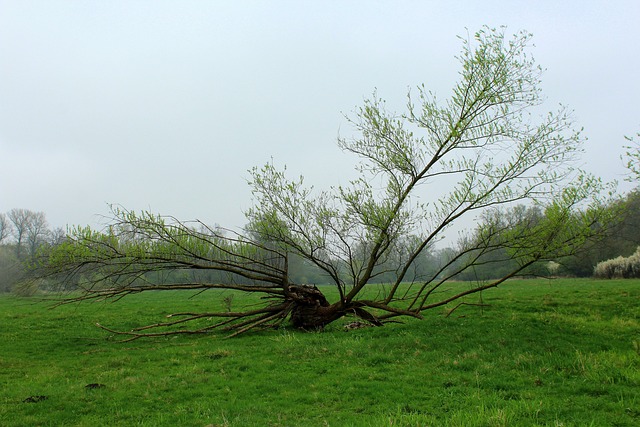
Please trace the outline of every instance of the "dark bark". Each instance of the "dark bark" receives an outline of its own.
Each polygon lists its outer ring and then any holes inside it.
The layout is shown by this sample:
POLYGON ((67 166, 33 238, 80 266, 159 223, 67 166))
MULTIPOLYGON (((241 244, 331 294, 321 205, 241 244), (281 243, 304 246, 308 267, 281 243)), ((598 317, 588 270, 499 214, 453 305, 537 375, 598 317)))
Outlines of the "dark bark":
POLYGON ((291 285, 287 294, 287 298, 292 301, 293 305, 290 318, 292 325, 297 328, 305 330, 318 330, 323 328, 332 322, 350 314, 359 317, 375 326, 381 326, 382 324, 375 316, 360 307, 356 307, 351 304, 345 305, 339 302, 330 304, 322 293, 316 286, 308 285, 291 285))
POLYGON ((328 324, 336 320, 344 315, 335 305, 331 305, 323 294, 316 286, 308 285, 290 285, 286 296, 293 304, 290 319, 294 327, 301 329, 308 330, 321 329, 328 324))

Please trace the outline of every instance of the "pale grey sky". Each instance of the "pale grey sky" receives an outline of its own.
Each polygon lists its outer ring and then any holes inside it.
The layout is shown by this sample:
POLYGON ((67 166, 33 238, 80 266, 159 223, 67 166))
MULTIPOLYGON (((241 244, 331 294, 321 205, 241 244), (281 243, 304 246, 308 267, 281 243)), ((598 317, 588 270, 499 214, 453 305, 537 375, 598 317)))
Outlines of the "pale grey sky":
POLYGON ((392 109, 403 109, 407 88, 423 83, 443 99, 448 97, 458 69, 456 58, 461 46, 456 36, 479 30, 482 25, 507 26, 509 34, 524 29, 534 34, 533 56, 547 70, 542 80, 550 111, 562 102, 575 110, 575 120, 588 138, 585 168, 607 180, 621 179, 623 136, 640 132, 640 83, 640 1, 624 1, 270 1, 0 0, 0 213, 17 207, 45 212, 52 226, 96 224, 110 203, 233 227, 245 224, 243 212, 252 205, 246 170, 272 160, 319 188, 349 181, 354 159, 337 149, 336 135, 349 136, 351 131, 342 114, 350 112, 376 89, 392 109))

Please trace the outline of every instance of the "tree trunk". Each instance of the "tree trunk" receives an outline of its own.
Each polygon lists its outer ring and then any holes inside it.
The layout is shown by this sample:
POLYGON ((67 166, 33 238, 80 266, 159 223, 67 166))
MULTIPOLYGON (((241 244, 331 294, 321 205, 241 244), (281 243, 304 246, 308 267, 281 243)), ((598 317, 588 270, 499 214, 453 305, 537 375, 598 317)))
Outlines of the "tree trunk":
POLYGON ((287 299, 293 303, 293 307, 291 310, 291 321, 294 327, 305 330, 318 330, 323 328, 330 323, 347 315, 353 315, 362 319, 375 326, 382 326, 382 322, 369 312, 356 303, 349 304, 345 305, 339 302, 330 304, 322 293, 316 286, 308 285, 290 285, 288 292, 287 299))
POLYGON ((291 312, 291 322, 297 328, 308 330, 316 330, 321 329, 330 323, 342 317, 346 314, 345 310, 338 307, 338 304, 330 304, 322 293, 316 286, 308 285, 290 285, 289 290, 288 299, 292 301, 294 306, 291 312))

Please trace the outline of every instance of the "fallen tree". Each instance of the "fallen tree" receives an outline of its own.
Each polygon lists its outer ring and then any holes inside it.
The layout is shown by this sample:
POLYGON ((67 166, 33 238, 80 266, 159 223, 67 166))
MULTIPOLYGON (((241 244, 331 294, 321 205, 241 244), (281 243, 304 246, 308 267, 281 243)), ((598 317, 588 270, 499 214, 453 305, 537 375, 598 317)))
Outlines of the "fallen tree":
POLYGON ((44 270, 82 291, 64 302, 101 298, 119 298, 132 293, 170 289, 225 289, 265 295, 261 306, 243 310, 172 314, 171 320, 124 332, 132 338, 180 333, 203 333, 218 328, 235 335, 257 328, 274 327, 289 319, 296 328, 317 329, 350 314, 378 326, 391 319, 406 316, 421 318, 424 312, 499 285, 541 263, 575 254, 586 240, 597 239, 612 219, 602 182, 575 168, 583 141, 564 106, 543 116, 534 115, 542 102, 539 86, 541 70, 526 52, 531 36, 523 31, 508 39, 502 30, 484 29, 462 42, 460 78, 449 99, 441 103, 423 87, 418 88, 417 103, 409 93, 407 112, 400 115, 386 111, 384 103, 375 93, 350 120, 358 135, 352 139, 339 139, 340 148, 359 157, 360 177, 346 186, 318 192, 304 185, 303 179, 291 180, 271 163, 250 172, 255 205, 247 214, 249 224, 242 234, 211 228, 199 222, 185 223, 173 218, 115 208, 112 223, 102 232, 79 226, 70 232, 67 241, 51 250, 44 270), (417 263, 454 224, 473 218, 481 218, 475 229, 465 234, 441 264, 423 274, 410 273, 417 263), (331 302, 317 286, 289 283, 288 259, 297 256, 322 271, 338 296, 331 302), (510 269, 493 281, 458 284, 450 282, 465 271, 510 259, 510 269), (375 277, 392 273, 393 281, 373 298, 366 296, 365 288, 375 277), (192 329, 184 328, 190 321, 209 319, 209 325, 192 329), (540 215, 528 215, 532 210, 513 208, 518 204, 532 205, 540 215), (176 279, 177 272, 193 274, 176 279), (448 293, 440 292, 447 283, 448 293))

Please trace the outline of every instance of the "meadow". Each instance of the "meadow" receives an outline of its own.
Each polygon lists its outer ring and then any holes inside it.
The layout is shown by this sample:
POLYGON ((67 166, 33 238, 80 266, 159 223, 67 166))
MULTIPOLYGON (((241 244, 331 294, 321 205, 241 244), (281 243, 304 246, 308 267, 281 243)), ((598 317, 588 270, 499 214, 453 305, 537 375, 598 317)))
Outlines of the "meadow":
POLYGON ((228 340, 221 334, 176 336, 121 343, 114 336, 95 326, 96 321, 119 330, 157 321, 172 311, 207 310, 219 306, 219 295, 166 292, 128 297, 116 303, 83 303, 50 309, 50 304, 39 299, 0 295, 0 426, 474 426, 640 426, 640 280, 608 281, 562 279, 515 281, 467 300, 476 303, 481 296, 484 306, 462 306, 446 317, 447 307, 427 314, 425 320, 345 331, 344 324, 354 319, 337 322, 322 332, 305 333, 285 328, 248 334, 228 340))

